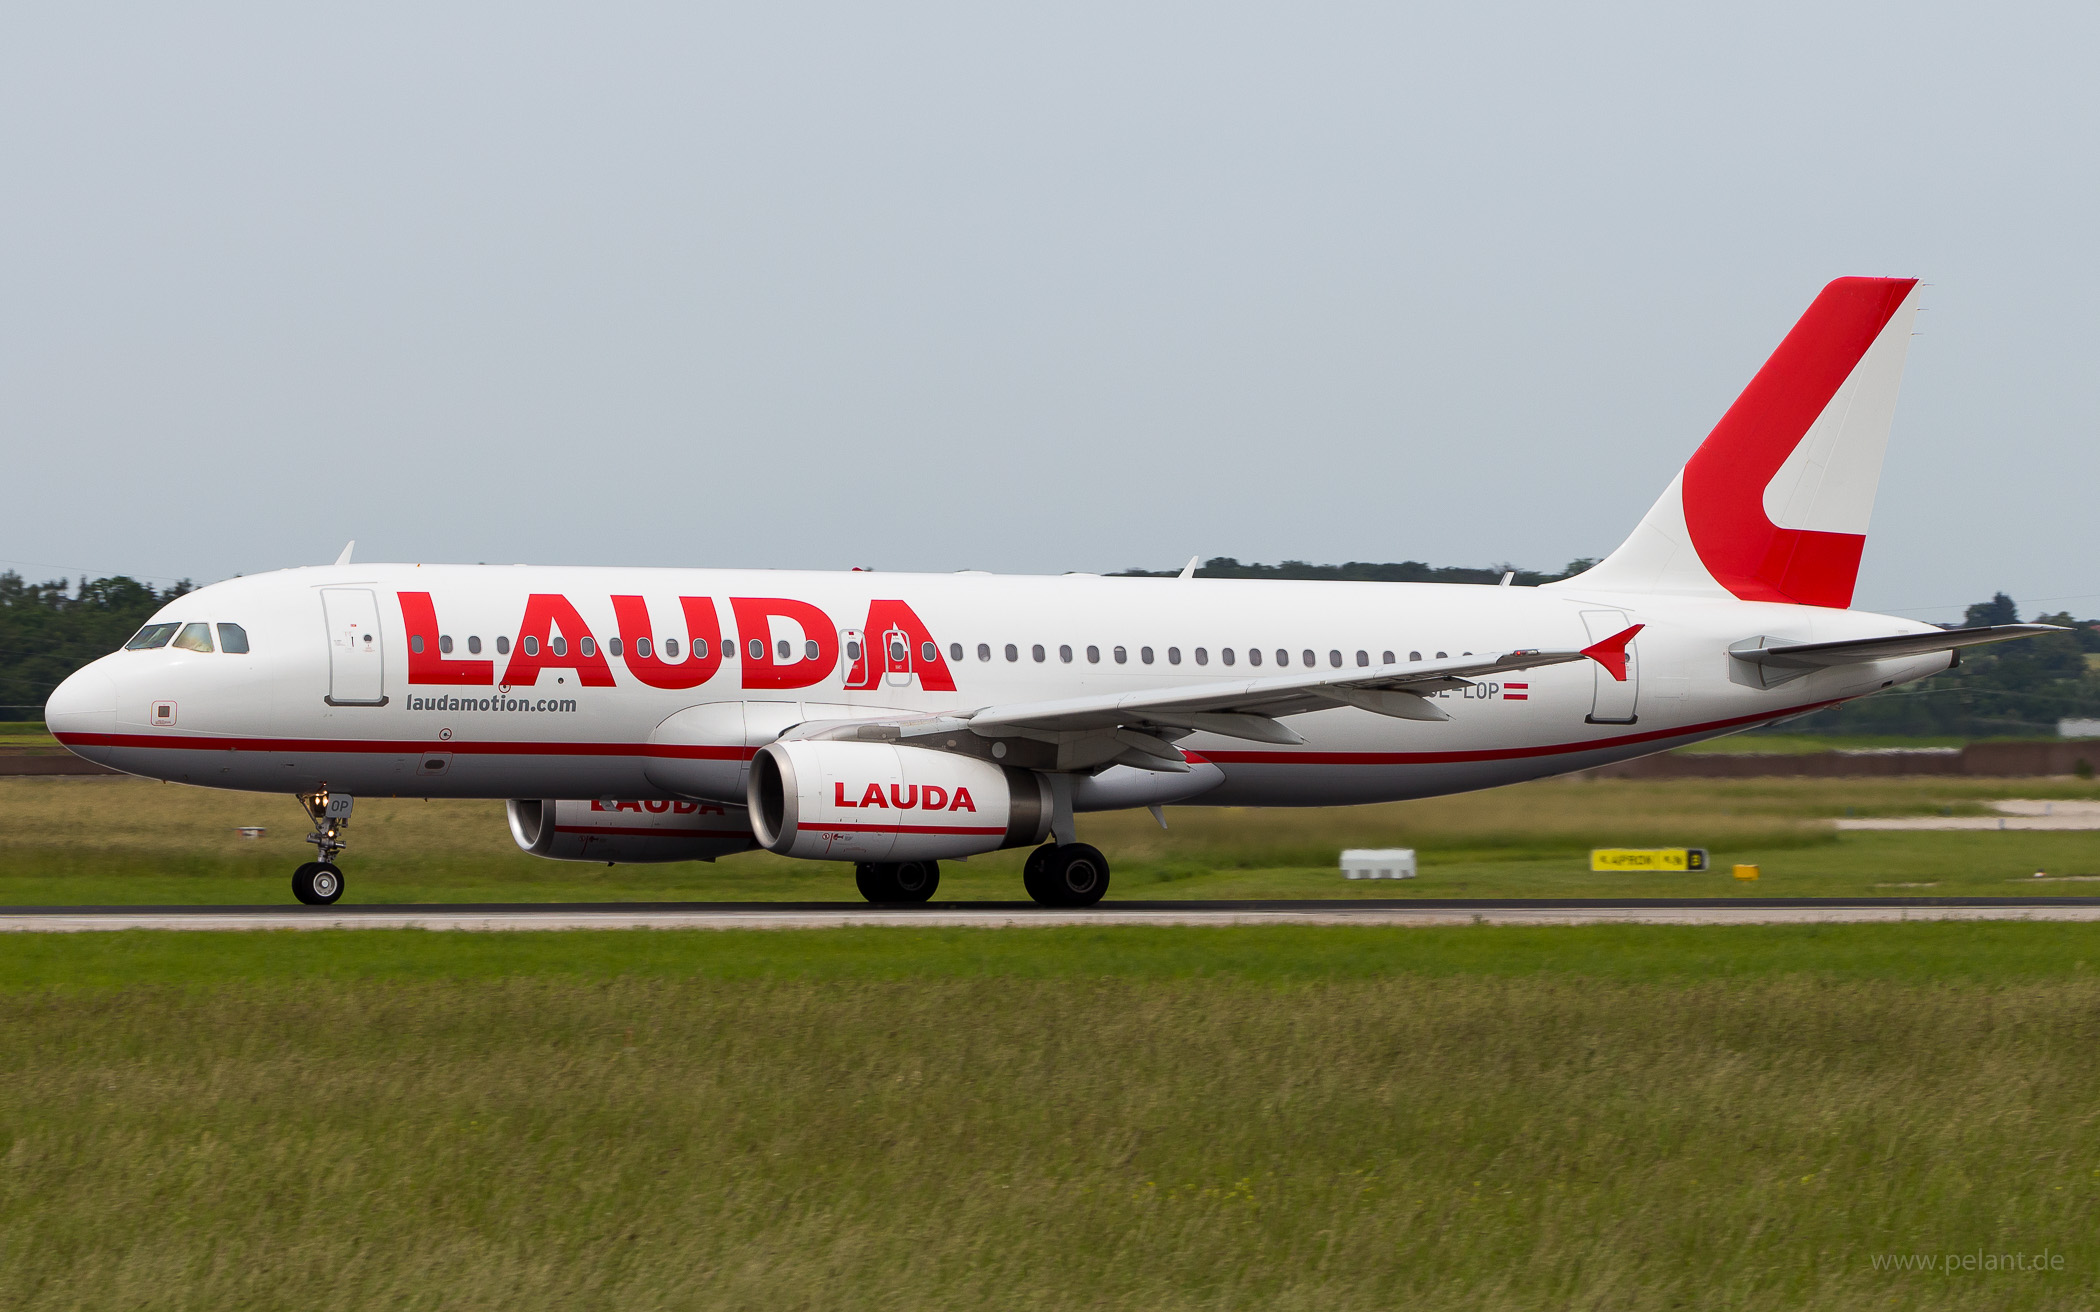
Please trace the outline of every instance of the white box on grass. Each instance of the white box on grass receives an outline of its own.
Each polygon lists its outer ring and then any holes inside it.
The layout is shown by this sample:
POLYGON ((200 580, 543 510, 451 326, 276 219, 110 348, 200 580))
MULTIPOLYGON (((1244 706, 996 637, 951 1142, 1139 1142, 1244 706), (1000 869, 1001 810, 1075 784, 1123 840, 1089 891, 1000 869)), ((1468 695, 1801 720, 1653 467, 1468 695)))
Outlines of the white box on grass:
POLYGON ((1417 877, 1416 857, 1414 849, 1352 849, 1341 852, 1340 864, 1343 873, 1347 879, 1409 879, 1417 877))

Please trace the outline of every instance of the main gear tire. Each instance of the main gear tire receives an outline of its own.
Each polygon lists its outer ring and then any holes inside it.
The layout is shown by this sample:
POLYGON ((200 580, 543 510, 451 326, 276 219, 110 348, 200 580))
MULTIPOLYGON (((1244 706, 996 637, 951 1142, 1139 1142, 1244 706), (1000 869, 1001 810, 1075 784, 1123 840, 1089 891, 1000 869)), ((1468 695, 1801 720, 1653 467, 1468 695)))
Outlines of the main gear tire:
POLYGON ((1082 842, 1043 848, 1032 854, 1024 870, 1024 886, 1033 900, 1042 905, 1056 907, 1083 907, 1097 904, 1106 893, 1111 876, 1105 856, 1097 849, 1082 842))
POLYGON ((900 863, 857 863, 856 868, 856 884, 863 897, 870 903, 889 904, 909 904, 924 903, 932 897, 939 884, 939 863, 931 861, 912 861, 900 863))

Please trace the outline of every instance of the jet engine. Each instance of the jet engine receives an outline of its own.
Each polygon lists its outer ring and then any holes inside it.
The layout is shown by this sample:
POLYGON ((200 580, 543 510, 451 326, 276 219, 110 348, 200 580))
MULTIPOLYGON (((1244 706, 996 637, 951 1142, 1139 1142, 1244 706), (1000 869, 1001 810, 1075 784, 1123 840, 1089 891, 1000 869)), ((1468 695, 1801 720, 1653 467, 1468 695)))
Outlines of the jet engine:
POLYGON ((513 839, 527 852, 552 859, 612 863, 638 863, 709 860, 749 849, 755 845, 744 808, 683 800, 511 800, 505 805, 513 839))
POLYGON ((809 739, 775 742, 760 749, 753 758, 747 795, 748 809, 759 844, 778 854, 801 858, 880 863, 949 859, 1001 849, 1042 844, 1049 832, 1053 809, 1050 787, 1043 775, 974 758, 900 744, 809 739))

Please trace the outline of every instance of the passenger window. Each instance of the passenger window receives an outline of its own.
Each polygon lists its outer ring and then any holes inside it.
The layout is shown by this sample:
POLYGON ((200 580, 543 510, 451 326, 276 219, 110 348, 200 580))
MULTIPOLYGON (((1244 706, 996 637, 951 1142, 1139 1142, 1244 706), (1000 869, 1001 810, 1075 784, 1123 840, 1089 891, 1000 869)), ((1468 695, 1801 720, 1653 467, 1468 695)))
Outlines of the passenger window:
POLYGON ((606 640, 605 645, 608 655, 614 658, 620 658, 623 654, 623 644, 622 639, 615 637, 610 637, 606 640))
POLYGON ((961 643, 951 643, 950 648, 950 659, 956 662, 962 662, 964 659, 964 649, 961 643))
POLYGON ((1356 665, 1360 667, 1366 667, 1370 664, 1368 652, 1360 650, 1355 653, 1356 659, 1356 665))
POLYGON ((425 650, 425 641, 422 635, 410 635, 409 642, 410 651, 414 654, 421 655, 425 650))
POLYGON ((646 659, 650 657, 652 648, 650 638, 645 637, 636 639, 635 646, 635 653, 638 658, 646 659))
POLYGON ((1261 665, 1263 660, 1263 654, 1259 648, 1250 648, 1248 652, 1248 658, 1250 665, 1257 666, 1261 665))
POLYGON ((510 641, 507 636, 498 636, 495 641, 497 654, 501 655, 505 655, 509 654, 511 647, 510 641))
POLYGON ((580 655, 587 658, 595 656, 596 652, 595 639, 589 636, 584 636, 579 643, 579 649, 580 655))
POLYGON ((217 625, 220 649, 225 654, 248 654, 250 650, 248 638, 243 627, 236 623, 221 623, 217 625))
POLYGON ((1235 663, 1234 649, 1227 648, 1221 650, 1221 657, 1224 665, 1230 666, 1235 663))
POLYGON ((1448 659, 1447 653, 1443 651, 1439 651, 1435 653, 1436 659, 1442 660, 1443 659, 1448 659))
POLYGON ((990 644, 980 643, 977 647, 977 659, 981 662, 989 662, 992 658, 990 644))
POLYGON ((1004 651, 1005 658, 1010 662, 1014 662, 1018 660, 1018 652, 1016 644, 1005 644, 1004 651))
POLYGON ((184 625, 172 644, 174 648, 206 653, 214 651, 209 625, 202 622, 194 622, 184 625))
POLYGON ((439 639, 439 649, 441 654, 450 656, 454 650, 453 639, 448 635, 441 635, 439 639))
POLYGON ((1099 647, 1090 644, 1086 649, 1087 660, 1091 664, 1098 664, 1100 660, 1099 647))
POLYGON ((524 654, 529 657, 536 657, 539 653, 539 643, 536 636, 527 635, 522 641, 521 646, 524 654))
POLYGON ((1395 652, 1388 650, 1382 652, 1382 658, 1381 663, 1385 665, 1391 665, 1396 663, 1395 658, 1395 652))
POLYGON ((1285 649, 1277 649, 1275 656, 1276 664, 1280 667, 1287 667, 1289 664, 1289 652, 1285 649))
POLYGON ((1034 661, 1041 664, 1046 658, 1045 648, 1040 644, 1034 644, 1031 648, 1031 654, 1034 661))
POLYGON ((901 666, 905 662, 907 649, 901 640, 891 640, 889 648, 889 657, 893 665, 901 666))
POLYGON ((1150 646, 1140 647, 1140 658, 1141 662, 1148 665, 1154 663, 1154 651, 1150 646))
POLYGON ((753 660, 763 660, 765 655, 765 648, 762 640, 756 638, 748 639, 747 648, 749 657, 753 660))
POLYGON ((921 645, 921 659, 929 664, 939 660, 938 646, 931 641, 924 641, 921 645))
POLYGON ((1113 649, 1113 658, 1116 664, 1122 664, 1127 663, 1128 658, 1126 649, 1122 646, 1118 646, 1113 649))
POLYGON ((776 641, 777 659, 783 664, 788 663, 792 658, 792 648, 790 642, 784 638, 776 641))
MULTIPOLYGON (((692 639, 690 646, 690 657, 695 660, 706 660, 709 652, 709 643, 704 639, 692 639)), ((676 647, 675 639, 669 644, 669 648, 675 655, 676 647)), ((725 648, 725 656, 729 649, 725 648)))
POLYGON ((1194 648, 1194 659, 1196 664, 1200 666, 1207 665, 1209 657, 1207 649, 1203 647, 1194 648))
POLYGON ((1332 667, 1340 667, 1343 663, 1343 658, 1340 650, 1331 650, 1329 654, 1329 662, 1332 667))
POLYGON ((1060 645, 1059 652, 1061 662, 1066 663, 1070 663, 1073 658, 1073 649, 1068 645, 1060 645))
POLYGON ((1172 665, 1178 665, 1181 661, 1181 650, 1177 647, 1168 647, 1167 654, 1168 663, 1172 665))
POLYGON ((814 661, 818 658, 821 649, 817 641, 813 639, 805 639, 805 659, 814 661))
POLYGON ((138 650, 155 649, 165 645, 180 627, 178 623, 164 623, 145 626, 125 645, 124 650, 138 650))
POLYGON ((565 636, 556 635, 552 638, 549 645, 552 654, 556 657, 565 657, 567 653, 567 645, 565 636))
POLYGON ((1316 666, 1317 662, 1315 652, 1309 649, 1302 651, 1302 663, 1308 668, 1312 668, 1316 666))
POLYGON ((661 645, 665 660, 677 661, 679 654, 679 642, 674 638, 666 638, 661 645))
POLYGON ((1409 660, 1412 662, 1418 662, 1423 659, 1420 651, 1409 651, 1409 660))
POLYGON ((482 649, 481 639, 477 636, 470 636, 467 640, 467 646, 470 654, 478 655, 482 649))

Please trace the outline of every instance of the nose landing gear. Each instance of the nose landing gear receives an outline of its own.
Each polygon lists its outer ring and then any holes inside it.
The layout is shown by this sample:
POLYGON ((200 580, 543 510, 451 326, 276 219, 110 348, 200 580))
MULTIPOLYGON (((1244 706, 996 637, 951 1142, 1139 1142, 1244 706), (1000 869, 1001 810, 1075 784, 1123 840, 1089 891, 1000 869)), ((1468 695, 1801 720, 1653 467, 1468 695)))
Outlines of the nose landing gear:
POLYGON ((317 792, 297 795, 315 828, 305 839, 316 846, 319 860, 301 864, 292 875, 292 888, 297 901, 307 905, 331 905, 343 895, 344 875, 335 864, 335 858, 348 842, 341 834, 349 821, 354 799, 346 795, 332 795, 323 787, 317 792))

